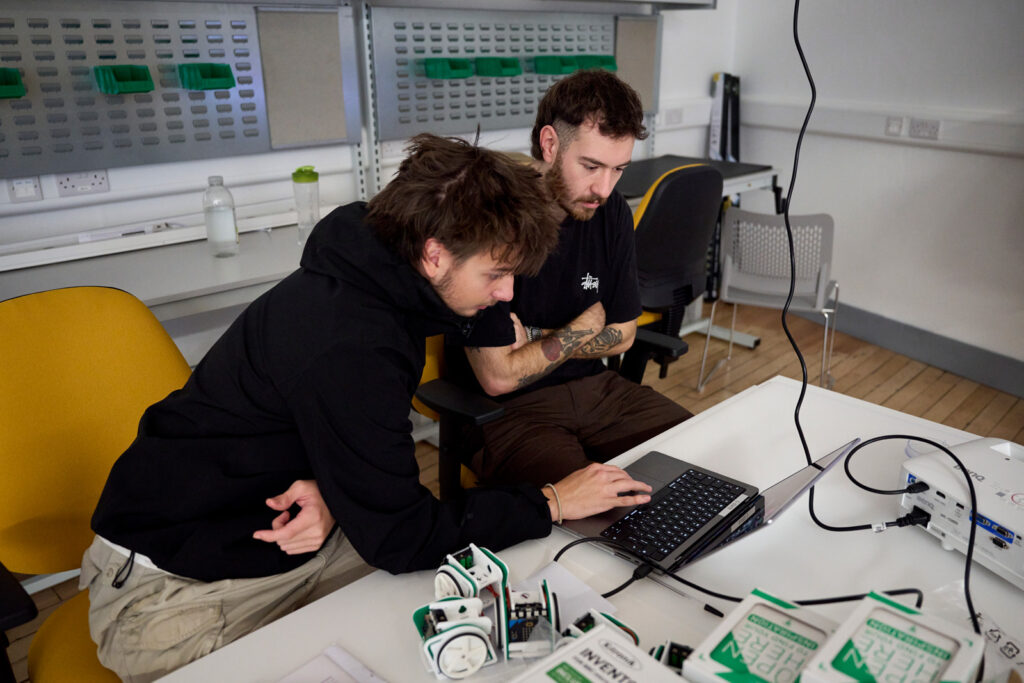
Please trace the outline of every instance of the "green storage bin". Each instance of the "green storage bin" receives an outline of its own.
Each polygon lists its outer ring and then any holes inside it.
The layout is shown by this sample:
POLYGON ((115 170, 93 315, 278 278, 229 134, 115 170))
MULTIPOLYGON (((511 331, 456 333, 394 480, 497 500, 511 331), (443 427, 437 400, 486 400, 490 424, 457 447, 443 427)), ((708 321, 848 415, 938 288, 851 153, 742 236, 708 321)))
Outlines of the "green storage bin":
POLYGON ((100 91, 109 95, 151 92, 154 88, 154 84, 151 76, 148 67, 140 65, 111 65, 93 67, 95 77, 100 91))
POLYGON ((468 78, 473 75, 473 66, 470 60, 461 58, 427 58, 423 60, 424 69, 427 78, 436 79, 451 79, 468 78))
POLYGON ((19 70, 14 68, 0 68, 0 99, 20 98, 26 94, 26 89, 22 81, 19 70))
POLYGON ((479 57, 475 59, 476 74, 483 77, 513 77, 522 74, 522 67, 519 58, 499 57, 479 57))
POLYGON ((576 57, 579 69, 588 69, 599 68, 614 72, 617 72, 617 63, 614 55, 579 55, 576 57))
POLYGON ((579 68, 576 57, 571 56, 545 55, 535 57, 533 61, 534 70, 537 74, 554 75, 559 75, 570 74, 579 68))
POLYGON ((178 72, 183 88, 191 91, 212 90, 225 90, 235 87, 236 82, 229 64, 211 63, 189 63, 178 65, 178 72))

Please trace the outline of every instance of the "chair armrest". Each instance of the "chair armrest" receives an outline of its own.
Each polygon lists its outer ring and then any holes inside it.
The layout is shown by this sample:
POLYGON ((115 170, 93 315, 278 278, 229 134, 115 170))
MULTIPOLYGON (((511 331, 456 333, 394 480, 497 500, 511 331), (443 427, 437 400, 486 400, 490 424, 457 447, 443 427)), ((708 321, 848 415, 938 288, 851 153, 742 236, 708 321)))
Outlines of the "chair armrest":
POLYGON ((467 444, 474 441, 470 434, 480 432, 476 428, 501 417, 505 411, 500 404, 481 394, 467 390, 447 380, 436 379, 420 385, 416 392, 416 398, 440 415, 438 440, 439 444, 438 471, 439 492, 441 500, 451 500, 462 495, 460 476, 462 465, 468 455, 467 444))
POLYGON ((645 328, 638 328, 633 345, 624 353, 619 372, 623 377, 638 384, 642 383, 647 362, 653 358, 658 359, 662 366, 658 376, 664 378, 669 359, 676 359, 688 351, 688 344, 680 338, 645 328))
POLYGON ((637 328, 633 348, 655 354, 677 358, 688 351, 688 344, 680 338, 643 328, 637 328))
POLYGON ((35 618, 38 613, 35 603, 19 582, 4 565, 0 562, 0 634, 10 629, 28 622, 35 618))
POLYGON ((465 389, 445 379, 435 379, 419 386, 415 395, 422 403, 443 416, 452 416, 479 426, 492 421, 502 416, 504 409, 500 404, 485 396, 465 389))

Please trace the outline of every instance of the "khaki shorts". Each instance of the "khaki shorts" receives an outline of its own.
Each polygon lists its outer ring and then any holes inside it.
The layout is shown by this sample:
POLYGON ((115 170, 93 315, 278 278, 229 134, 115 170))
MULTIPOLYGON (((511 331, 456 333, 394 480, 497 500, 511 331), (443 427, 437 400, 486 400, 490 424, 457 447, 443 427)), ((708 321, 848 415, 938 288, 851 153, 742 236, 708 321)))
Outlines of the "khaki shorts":
POLYGON ((211 652, 372 571, 361 559, 341 532, 336 530, 314 557, 299 567, 286 573, 266 577, 202 582, 136 564, 122 587, 114 588, 111 581, 128 558, 97 538, 84 554, 80 586, 90 590, 89 626, 92 638, 97 644, 100 663, 117 673, 124 681, 139 682, 153 680, 211 652))

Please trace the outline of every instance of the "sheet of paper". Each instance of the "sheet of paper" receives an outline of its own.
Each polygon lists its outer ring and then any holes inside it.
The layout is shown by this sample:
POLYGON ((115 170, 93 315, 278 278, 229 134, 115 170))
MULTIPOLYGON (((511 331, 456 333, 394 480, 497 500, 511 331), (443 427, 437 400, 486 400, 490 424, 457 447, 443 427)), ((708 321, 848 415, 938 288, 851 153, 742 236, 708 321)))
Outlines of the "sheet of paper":
POLYGON ((374 673, 348 652, 339 646, 333 645, 325 649, 323 653, 312 660, 299 669, 284 678, 280 679, 279 683, 387 683, 384 679, 374 673))

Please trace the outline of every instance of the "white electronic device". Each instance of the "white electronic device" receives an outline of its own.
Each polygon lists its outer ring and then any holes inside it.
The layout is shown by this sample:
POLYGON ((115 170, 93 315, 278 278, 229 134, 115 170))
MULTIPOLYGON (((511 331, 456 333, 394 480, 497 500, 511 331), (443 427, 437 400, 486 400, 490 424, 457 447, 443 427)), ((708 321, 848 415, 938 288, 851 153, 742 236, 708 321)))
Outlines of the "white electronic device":
MULTIPOLYGON (((966 442, 950 448, 967 470, 975 488, 978 510, 974 520, 977 525, 974 560, 1024 590, 1024 446, 1001 439, 984 438, 966 442)), ((941 540, 943 548, 966 552, 970 529, 970 495, 964 474, 951 458, 939 449, 917 450, 921 442, 908 442, 906 459, 901 468, 901 486, 923 480, 929 489, 920 493, 905 493, 900 498, 900 514, 905 514, 917 507, 931 515, 925 529, 941 540)))

